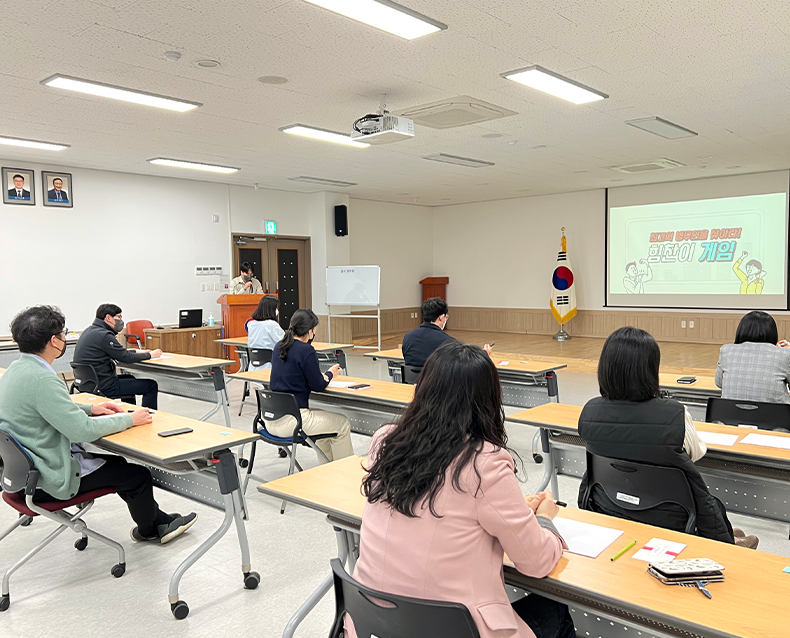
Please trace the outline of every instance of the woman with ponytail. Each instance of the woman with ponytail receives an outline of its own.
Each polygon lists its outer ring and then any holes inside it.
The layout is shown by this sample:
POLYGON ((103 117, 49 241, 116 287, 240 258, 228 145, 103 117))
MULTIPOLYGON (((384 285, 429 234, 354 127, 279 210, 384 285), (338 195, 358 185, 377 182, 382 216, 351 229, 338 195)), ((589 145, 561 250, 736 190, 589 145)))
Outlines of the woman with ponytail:
MULTIPOLYGON (((344 415, 321 410, 309 409, 309 399, 311 391, 323 391, 329 384, 332 378, 340 373, 340 365, 335 365, 325 374, 321 373, 317 355, 311 344, 314 338, 319 321, 313 310, 299 309, 292 316, 289 327, 281 341, 274 346, 270 387, 275 392, 292 393, 296 398, 302 418, 302 428, 307 435, 315 434, 336 433, 334 437, 318 440, 317 445, 330 461, 354 455, 350 437, 350 423, 344 415)), ((295 419, 289 416, 266 422, 267 431, 276 436, 291 437, 295 425, 295 419)))

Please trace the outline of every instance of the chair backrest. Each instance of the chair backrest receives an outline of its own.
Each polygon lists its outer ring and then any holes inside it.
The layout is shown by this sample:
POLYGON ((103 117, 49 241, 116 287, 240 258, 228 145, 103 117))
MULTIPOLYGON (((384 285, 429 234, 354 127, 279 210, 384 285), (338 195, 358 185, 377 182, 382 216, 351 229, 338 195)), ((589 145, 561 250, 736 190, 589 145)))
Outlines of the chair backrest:
POLYGON ((255 420, 265 425, 266 421, 270 421, 277 420, 286 416, 293 416, 297 421, 298 428, 301 428, 302 423, 300 411, 295 397, 293 394, 281 392, 275 392, 268 389, 256 388, 256 393, 258 405, 258 414, 255 420))
POLYGON ((272 349, 262 349, 248 348, 249 360, 250 365, 259 367, 272 362, 272 349))
POLYGON ((610 500, 620 508, 635 512, 650 510, 662 504, 677 504, 687 512, 688 517, 685 529, 686 533, 693 534, 696 529, 696 506, 691 487, 685 474, 680 468, 654 465, 629 461, 624 461, 596 455, 587 450, 587 489, 583 498, 582 509, 590 509, 590 500, 594 486, 599 486, 610 500))
POLYGON ((127 344, 133 340, 137 342, 138 347, 145 348, 145 330, 154 328, 153 323, 148 320, 134 320, 126 324, 126 334, 127 344))
POLYGON ((341 369, 346 370, 347 368, 347 362, 346 355, 345 351, 341 350, 336 350, 337 363, 341 369))
POLYGON ((712 397, 707 400, 706 421, 713 423, 722 423, 728 425, 751 425, 763 430, 790 429, 790 404, 780 404, 735 400, 712 397))
POLYGON ((422 371, 422 367, 411 366, 404 364, 400 365, 401 371, 401 382, 405 384, 415 385, 419 376, 422 371))
POLYGON ((70 364, 74 372, 74 384, 80 392, 100 394, 98 376, 95 368, 91 365, 72 361, 70 364))
POLYGON ((0 482, 4 492, 15 493, 26 488, 30 471, 34 469, 34 462, 28 453, 14 437, 6 431, 0 430, 0 461, 2 461, 2 478, 0 482))
POLYGON ((336 604, 336 616, 329 638, 338 638, 343 627, 343 616, 347 612, 353 621, 358 638, 384 637, 405 638, 479 638, 479 632, 469 611, 463 604, 450 602, 425 600, 384 593, 365 587, 353 579, 345 570, 338 558, 330 560, 333 572, 336 604))

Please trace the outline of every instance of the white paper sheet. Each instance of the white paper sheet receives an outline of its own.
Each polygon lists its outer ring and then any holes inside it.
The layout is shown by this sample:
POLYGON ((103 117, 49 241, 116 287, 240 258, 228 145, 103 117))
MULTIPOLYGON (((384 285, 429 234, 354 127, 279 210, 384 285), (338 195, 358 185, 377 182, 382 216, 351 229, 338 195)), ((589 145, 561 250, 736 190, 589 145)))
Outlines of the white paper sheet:
POLYGON ((783 449, 790 449, 790 437, 782 437, 771 435, 753 433, 746 436, 740 443, 783 449))
POLYGON ((167 359, 169 359, 173 357, 170 355, 163 355, 165 354, 161 355, 155 359, 150 359, 153 361, 157 361, 167 359))
POLYGON ((357 383, 353 381, 339 381, 333 380, 329 382, 329 387, 334 388, 347 388, 357 383))
POLYGON ((668 562, 673 560, 686 548, 685 544, 653 538, 638 551, 633 556, 634 559, 652 563, 661 562, 668 562))
POLYGON ((624 533, 624 531, 557 517, 552 521, 565 541, 571 553, 596 558, 608 547, 624 533))
POLYGON ((504 366, 510 365, 508 364, 511 362, 504 360, 502 360, 498 362, 497 365, 504 366))
POLYGON ((725 446, 732 446, 737 442, 738 436, 737 434, 714 433, 710 432, 698 432, 700 439, 707 444, 713 444, 725 446))

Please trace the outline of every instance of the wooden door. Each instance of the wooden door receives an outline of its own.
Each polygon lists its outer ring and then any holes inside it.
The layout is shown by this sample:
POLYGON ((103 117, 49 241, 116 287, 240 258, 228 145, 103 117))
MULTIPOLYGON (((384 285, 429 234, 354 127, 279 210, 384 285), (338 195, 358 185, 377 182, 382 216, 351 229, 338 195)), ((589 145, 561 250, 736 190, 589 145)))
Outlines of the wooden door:
POLYGON ((254 238, 235 234, 232 238, 233 242, 233 271, 230 277, 232 279, 238 276, 240 272, 240 265, 245 262, 252 264, 254 276, 261 282, 265 293, 273 291, 276 270, 270 270, 269 241, 265 238, 259 237, 254 238))
POLYGON ((280 323, 283 329, 287 329, 292 315, 298 308, 308 308, 310 304, 309 289, 310 291, 309 249, 308 240, 277 238, 269 241, 269 272, 276 273, 275 286, 274 290, 280 299, 280 323))

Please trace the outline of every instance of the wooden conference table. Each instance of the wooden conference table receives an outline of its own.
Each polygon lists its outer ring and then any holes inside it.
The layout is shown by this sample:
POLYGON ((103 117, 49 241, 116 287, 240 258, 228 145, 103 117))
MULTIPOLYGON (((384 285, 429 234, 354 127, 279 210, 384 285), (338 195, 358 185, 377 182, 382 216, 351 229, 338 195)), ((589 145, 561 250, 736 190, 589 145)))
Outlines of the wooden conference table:
MULTIPOLYGON (((696 429, 702 434, 734 435, 738 438, 732 446, 714 442, 707 442, 708 453, 695 464, 705 480, 711 493, 719 498, 729 511, 790 523, 790 500, 787 495, 790 490, 790 449, 784 449, 747 444, 741 442, 748 434, 757 432, 790 441, 790 434, 695 421, 696 429)), ((557 496, 556 474, 565 474, 581 478, 586 468, 586 454, 583 440, 578 435, 578 422, 582 406, 552 403, 510 415, 507 420, 534 426, 551 435, 547 437, 550 449, 547 454, 544 446, 545 472, 542 487, 549 483, 553 491, 557 496)), ((565 495, 564 500, 569 500, 571 496, 565 495)))
POLYGON ((163 353, 159 358, 128 364, 120 364, 120 369, 135 372, 142 378, 148 378, 157 381, 161 393, 174 395, 214 404, 213 408, 199 420, 205 421, 219 411, 223 411, 226 427, 231 428, 230 416, 228 409, 228 398, 223 367, 231 365, 235 362, 229 360, 169 353, 163 353))
MULTIPOLYGON (((246 588, 256 589, 261 577, 251 570, 251 560, 245 525, 247 514, 240 488, 237 459, 230 449, 258 440, 257 434, 224 427, 157 410, 153 414, 153 424, 131 428, 103 438, 91 444, 101 449, 121 455, 148 467, 158 487, 224 511, 225 517, 218 530, 212 534, 179 565, 170 581, 168 598, 173 615, 180 620, 188 615, 189 607, 179 596, 179 583, 185 572, 222 538, 235 520, 240 549, 243 580, 246 588), (183 427, 192 428, 192 432, 164 438, 157 433, 183 427)), ((85 393, 72 394, 72 400, 78 404, 94 404, 108 402, 107 398, 85 393)), ((121 406, 130 411, 139 407, 115 401, 121 406)))
MULTIPOLYGON (((503 403, 511 407, 528 408, 543 404, 556 398, 549 395, 546 374, 568 367, 566 363, 559 360, 535 360, 524 354, 493 352, 492 358, 499 372, 503 393, 503 403)), ((363 354, 367 358, 387 360, 389 373, 395 382, 401 382, 401 366, 405 364, 402 348, 398 348, 363 354)))
MULTIPOLYGON (((310 402, 311 407, 321 408, 344 414, 350 421, 352 430, 362 434, 372 435, 381 426, 394 421, 413 398, 414 394, 414 386, 386 381, 343 376, 339 376, 322 392, 312 392, 310 402), (351 390, 346 387, 337 387, 338 383, 344 386, 364 384, 370 387, 360 390, 351 390)), ((271 369, 230 374, 231 378, 262 384, 268 386, 270 381, 271 369)))
MULTIPOLYGON (((572 508, 560 508, 561 517, 625 531, 621 537, 594 559, 567 552, 546 579, 527 578, 505 562, 505 583, 567 603, 572 611, 579 636, 624 636, 703 638, 778 638, 787 636, 787 602, 790 596, 790 575, 783 573, 787 558, 572 508), (680 558, 710 558, 725 566, 725 581, 708 585, 713 597, 709 600, 694 589, 663 585, 646 572, 647 563, 632 559, 633 554, 653 538, 686 544, 680 558), (609 558, 633 539, 637 544, 614 562, 609 558)), ((363 476, 362 457, 350 457, 261 485, 259 491, 327 514, 336 531, 341 559, 349 557, 352 570, 364 503, 360 488, 363 476)), ((311 596, 292 618, 282 636, 287 638, 332 585, 331 573, 319 589, 311 596)))
POLYGON ((659 379, 660 389, 669 397, 677 400, 687 405, 694 406, 701 408, 706 408, 708 398, 713 397, 721 397, 721 390, 715 383, 715 376, 688 375, 696 377, 696 381, 692 384, 683 384, 677 383, 677 379, 687 375, 683 375, 664 373, 659 373, 659 379))

